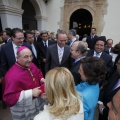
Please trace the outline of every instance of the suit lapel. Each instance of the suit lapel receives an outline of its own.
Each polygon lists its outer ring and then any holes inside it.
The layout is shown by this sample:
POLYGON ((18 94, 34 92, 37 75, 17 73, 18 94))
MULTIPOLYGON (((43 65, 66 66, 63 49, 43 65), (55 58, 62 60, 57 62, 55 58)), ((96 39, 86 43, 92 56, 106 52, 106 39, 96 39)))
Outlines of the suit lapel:
MULTIPOLYGON (((35 49, 37 55, 38 55, 36 47, 36 46, 35 42, 33 45, 35 49)), ((33 51, 32 51, 34 55, 35 58, 37 58, 34 53, 33 51)))
POLYGON ((56 57, 54 57, 56 62, 57 62, 58 65, 59 63, 58 51, 57 44, 56 44, 53 49, 55 49, 53 51, 55 52, 52 54, 56 57))
POLYGON ((44 46, 43 41, 41 41, 40 46, 41 51, 46 55, 46 51, 44 46))
POLYGON ((14 54, 13 45, 11 41, 9 46, 9 52, 10 54, 9 55, 11 56, 9 58, 11 58, 11 61, 13 61, 16 62, 15 54, 14 54), (13 59, 13 60, 12 60, 13 59))
POLYGON ((64 47, 64 51, 61 63, 62 65, 66 59, 66 58, 68 55, 68 50, 66 46, 64 47))
POLYGON ((101 56, 99 57, 105 61, 106 64, 106 58, 107 58, 104 52, 102 52, 101 56))

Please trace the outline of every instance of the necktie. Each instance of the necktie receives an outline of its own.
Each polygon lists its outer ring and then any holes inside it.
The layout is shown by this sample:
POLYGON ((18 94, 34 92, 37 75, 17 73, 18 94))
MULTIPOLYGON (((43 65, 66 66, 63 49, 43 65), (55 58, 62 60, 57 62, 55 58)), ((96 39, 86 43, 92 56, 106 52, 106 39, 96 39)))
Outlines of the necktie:
POLYGON ((17 50, 20 46, 16 46, 17 50))
MULTIPOLYGON (((16 50, 19 50, 17 49, 21 46, 16 46, 16 50)), ((17 52, 16 51, 16 53, 17 53, 17 52)))
POLYGON ((71 47, 73 42, 71 40, 70 43, 70 47, 71 47))
POLYGON ((37 59, 37 55, 34 45, 32 43, 31 48, 32 46, 32 51, 37 59))
POLYGON ((62 53, 62 49, 60 49, 58 50, 59 58, 59 63, 60 65, 62 60, 63 54, 62 53))
POLYGON ((45 40, 44 45, 44 46, 47 51, 47 45, 45 40))
POLYGON ((97 53, 97 51, 95 56, 97 57, 100 57, 100 53, 97 53))
POLYGON ((92 34, 91 39, 94 39, 94 35, 93 36, 92 34))
MULTIPOLYGON (((21 46, 16 46, 15 53, 14 52, 16 58, 17 54, 18 48, 21 46)), ((16 60, 17 62, 17 57, 16 60)))

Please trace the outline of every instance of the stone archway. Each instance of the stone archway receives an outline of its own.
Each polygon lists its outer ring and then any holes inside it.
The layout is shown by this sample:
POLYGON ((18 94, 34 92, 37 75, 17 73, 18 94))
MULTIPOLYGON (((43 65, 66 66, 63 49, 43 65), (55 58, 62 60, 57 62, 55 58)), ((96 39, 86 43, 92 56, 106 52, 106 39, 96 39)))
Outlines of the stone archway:
POLYGON ((61 15, 60 28, 65 30, 67 31, 69 30, 70 18, 73 13, 77 10, 81 9, 85 9, 89 11, 91 14, 93 19, 92 23, 92 27, 95 27, 97 29, 97 33, 99 36, 102 32, 104 27, 105 22, 104 24, 104 15, 106 14, 107 8, 107 0, 95 0, 97 1, 93 0, 75 0, 77 1, 71 0, 65 0, 65 3, 63 8, 61 8, 61 12, 65 11, 64 12, 64 14, 62 17, 61 15))
POLYGON ((76 29, 77 35, 78 33, 81 37, 85 34, 89 35, 91 30, 92 24, 93 19, 91 14, 88 10, 84 9, 79 9, 74 12, 72 14, 70 18, 69 30, 70 29, 76 29))
POLYGON ((36 14, 35 10, 32 4, 29 0, 25 1, 27 0, 23 0, 22 7, 22 8, 24 11, 22 15, 22 25, 24 30, 36 30, 37 28, 37 22, 35 18, 36 14))

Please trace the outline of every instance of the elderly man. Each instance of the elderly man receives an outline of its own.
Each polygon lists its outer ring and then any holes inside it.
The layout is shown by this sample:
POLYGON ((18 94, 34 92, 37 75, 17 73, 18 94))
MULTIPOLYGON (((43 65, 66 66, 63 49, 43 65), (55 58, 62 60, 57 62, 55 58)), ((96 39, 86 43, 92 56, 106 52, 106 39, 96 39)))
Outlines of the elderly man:
POLYGON ((74 42, 77 41, 76 35, 76 31, 74 29, 70 29, 68 33, 68 37, 70 41, 71 42, 66 43, 71 47, 74 42))
POLYGON ((76 41, 76 43, 75 41, 71 47, 71 51, 70 49, 71 55, 71 57, 75 60, 73 65, 72 66, 70 70, 73 76, 75 81, 75 85, 77 85, 81 82, 81 78, 79 73, 78 72, 80 64, 80 60, 86 56, 87 49, 84 42, 80 41, 76 41))
POLYGON ((110 101, 107 105, 109 108, 109 115, 108 116, 109 120, 120 120, 120 86, 116 91, 116 93, 111 101, 111 103, 110 101))
POLYGON ((106 42, 105 52, 106 51, 109 55, 113 50, 113 46, 112 48, 113 42, 113 40, 112 39, 108 39, 106 42))
POLYGON ((40 96, 44 90, 44 84, 41 83, 43 79, 43 76, 41 71, 31 62, 33 57, 32 53, 31 52, 27 47, 23 46, 22 46, 18 49, 17 54, 17 61, 9 70, 6 74, 3 81, 3 99, 5 103, 9 106, 12 114, 13 120, 33 120, 34 116, 39 113, 39 112, 42 108, 44 103, 42 98, 40 98, 40 96))

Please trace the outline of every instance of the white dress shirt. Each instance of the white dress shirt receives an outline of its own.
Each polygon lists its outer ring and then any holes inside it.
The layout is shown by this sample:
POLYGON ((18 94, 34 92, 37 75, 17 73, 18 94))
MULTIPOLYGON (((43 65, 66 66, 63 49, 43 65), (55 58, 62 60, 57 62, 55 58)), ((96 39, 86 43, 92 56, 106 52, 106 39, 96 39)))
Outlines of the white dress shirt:
POLYGON ((31 44, 32 50, 32 51, 34 54, 37 59, 37 54, 34 44, 31 44))
MULTIPOLYGON (((48 47, 48 39, 46 42, 46 46, 48 47)), ((44 47, 45 45, 45 41, 43 41, 44 47)))
POLYGON ((95 57, 99 57, 100 59, 102 52, 98 53, 97 53, 95 50, 93 56, 95 57))
POLYGON ((57 44, 58 52, 59 64, 61 64, 62 59, 64 51, 64 47, 60 48, 62 47, 58 47, 60 46, 57 44))
MULTIPOLYGON (((16 45, 12 42, 14 52, 15 58, 17 57, 17 54, 18 46, 16 45)), ((18 59, 16 59, 16 60, 17 60, 18 59)))

